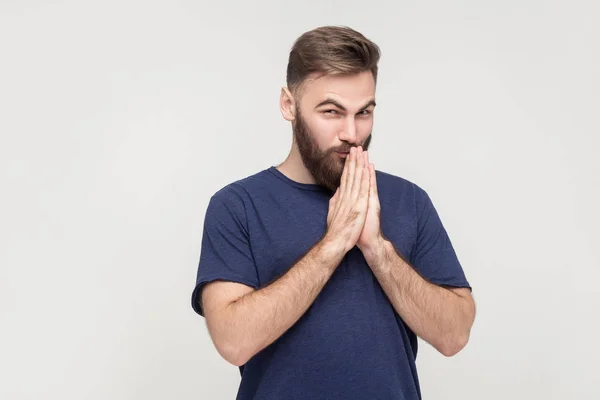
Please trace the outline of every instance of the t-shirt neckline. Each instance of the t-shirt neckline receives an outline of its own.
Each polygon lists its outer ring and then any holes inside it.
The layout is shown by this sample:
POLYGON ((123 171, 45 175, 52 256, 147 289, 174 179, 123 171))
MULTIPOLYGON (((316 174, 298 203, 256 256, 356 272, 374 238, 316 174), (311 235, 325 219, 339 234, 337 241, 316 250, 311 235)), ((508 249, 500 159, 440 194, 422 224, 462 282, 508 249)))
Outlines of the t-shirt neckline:
POLYGON ((323 191, 325 190, 321 185, 317 184, 300 183, 291 179, 285 175, 274 166, 270 166, 267 170, 275 176, 284 182, 299 189, 315 191, 323 191))

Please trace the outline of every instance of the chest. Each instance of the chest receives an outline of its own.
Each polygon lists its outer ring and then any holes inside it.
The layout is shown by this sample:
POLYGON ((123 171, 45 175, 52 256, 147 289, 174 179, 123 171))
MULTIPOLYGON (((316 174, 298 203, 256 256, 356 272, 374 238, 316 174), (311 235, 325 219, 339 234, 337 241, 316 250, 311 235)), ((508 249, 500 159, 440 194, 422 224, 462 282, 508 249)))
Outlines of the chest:
MULTIPOLYGON (((281 198, 265 207, 255 207, 252 214, 248 219, 248 227, 252 252, 256 264, 260 286, 264 286, 285 273, 317 243, 323 238, 327 228, 327 217, 329 206, 329 199, 324 197, 307 196, 288 198, 281 198)), ((383 234, 404 257, 410 258, 417 234, 414 214, 411 209, 381 200, 381 225, 383 234)), ((348 264, 348 260, 353 260, 367 267, 358 247, 349 252, 340 265, 341 269, 348 264)))

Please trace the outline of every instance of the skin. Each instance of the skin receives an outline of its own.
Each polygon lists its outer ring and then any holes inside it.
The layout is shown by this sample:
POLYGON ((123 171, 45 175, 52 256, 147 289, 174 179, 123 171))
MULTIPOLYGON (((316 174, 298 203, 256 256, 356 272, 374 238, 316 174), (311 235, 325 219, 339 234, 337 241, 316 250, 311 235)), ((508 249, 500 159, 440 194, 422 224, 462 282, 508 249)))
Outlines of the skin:
POLYGON ((336 76, 317 74, 310 75, 300 93, 292 94, 288 88, 281 88, 280 106, 283 117, 292 123, 293 131, 292 147, 287 158, 278 168, 283 174, 298 182, 320 184, 333 193, 340 185, 340 179, 345 162, 335 152, 347 152, 353 147, 361 146, 367 151, 371 140, 375 103, 375 83, 371 72, 364 72, 359 74, 343 76, 336 76))
POLYGON ((412 330, 446 356, 453 356, 466 345, 475 316, 475 305, 468 289, 440 287, 424 280, 383 235, 380 223, 380 206, 374 165, 369 162, 368 149, 372 131, 375 94, 375 83, 370 71, 347 76, 311 75, 300 93, 293 94, 287 87, 282 89, 280 100, 281 111, 284 118, 292 123, 294 138, 290 153, 278 169, 292 180, 303 183, 320 184, 332 193, 327 219, 327 230, 322 239, 282 276, 268 285, 257 290, 239 283, 218 281, 207 284, 202 293, 202 303, 209 332, 218 352, 233 365, 243 365, 253 356, 285 333, 306 311, 336 269, 346 252, 355 246, 359 248, 394 308, 412 330), (345 159, 335 152, 350 150, 345 159))

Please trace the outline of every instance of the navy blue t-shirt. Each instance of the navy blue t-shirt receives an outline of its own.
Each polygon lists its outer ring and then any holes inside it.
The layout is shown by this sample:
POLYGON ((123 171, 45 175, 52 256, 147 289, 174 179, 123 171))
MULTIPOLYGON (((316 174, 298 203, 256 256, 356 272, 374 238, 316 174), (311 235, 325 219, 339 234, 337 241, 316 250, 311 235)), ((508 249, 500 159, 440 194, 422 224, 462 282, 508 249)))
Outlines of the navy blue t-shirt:
MULTIPOLYGON (((421 398, 415 362, 417 351, 417 337, 396 312, 358 248, 349 251, 306 313, 283 335, 240 367, 241 377, 237 400, 296 399, 345 399, 412 400, 421 398)), ((205 216, 196 286, 192 295, 192 306, 198 314, 204 315, 199 302, 202 285, 215 280, 233 281, 259 289, 281 276, 325 234, 330 195, 318 185, 298 183, 288 178, 273 166, 253 175, 225 186, 211 197, 205 216)), ((381 205, 381 221, 383 234, 425 279, 440 286, 470 287, 448 236, 428 194, 413 182, 377 170, 378 191, 381 205)))

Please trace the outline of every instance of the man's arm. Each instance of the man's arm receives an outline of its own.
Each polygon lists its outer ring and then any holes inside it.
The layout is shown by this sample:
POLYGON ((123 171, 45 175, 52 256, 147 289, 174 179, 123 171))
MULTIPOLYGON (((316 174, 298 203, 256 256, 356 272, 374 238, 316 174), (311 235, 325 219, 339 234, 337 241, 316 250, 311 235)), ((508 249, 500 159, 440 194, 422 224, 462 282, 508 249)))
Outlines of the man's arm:
POLYGON ((265 287, 255 291, 238 283, 217 281, 207 285, 202 292, 202 303, 209 331, 219 353, 229 362, 235 365, 244 365, 250 358, 273 342, 289 329, 306 311, 313 302, 341 261, 345 253, 338 243, 324 238, 312 248, 286 273, 265 287), (251 291, 233 301, 229 300, 232 291, 224 290, 228 285, 230 290, 233 286, 242 286, 251 291))
POLYGON ((365 258, 390 301, 397 312, 407 324, 416 334, 429 343, 444 355, 449 357, 455 355, 465 346, 468 341, 475 316, 475 303, 468 288, 454 288, 448 289, 431 283, 422 278, 397 252, 392 243, 385 239, 371 251, 365 251, 365 258))
POLYGON ((228 361, 236 365, 243 365, 253 356, 284 334, 307 310, 333 273, 347 251, 354 247, 363 228, 367 212, 370 177, 362 150, 353 148, 347 157, 338 189, 330 200, 327 218, 327 228, 323 238, 283 275, 265 287, 255 291, 247 286, 231 282, 214 282, 207 285, 202 292, 203 309, 211 337, 220 354, 228 361))

